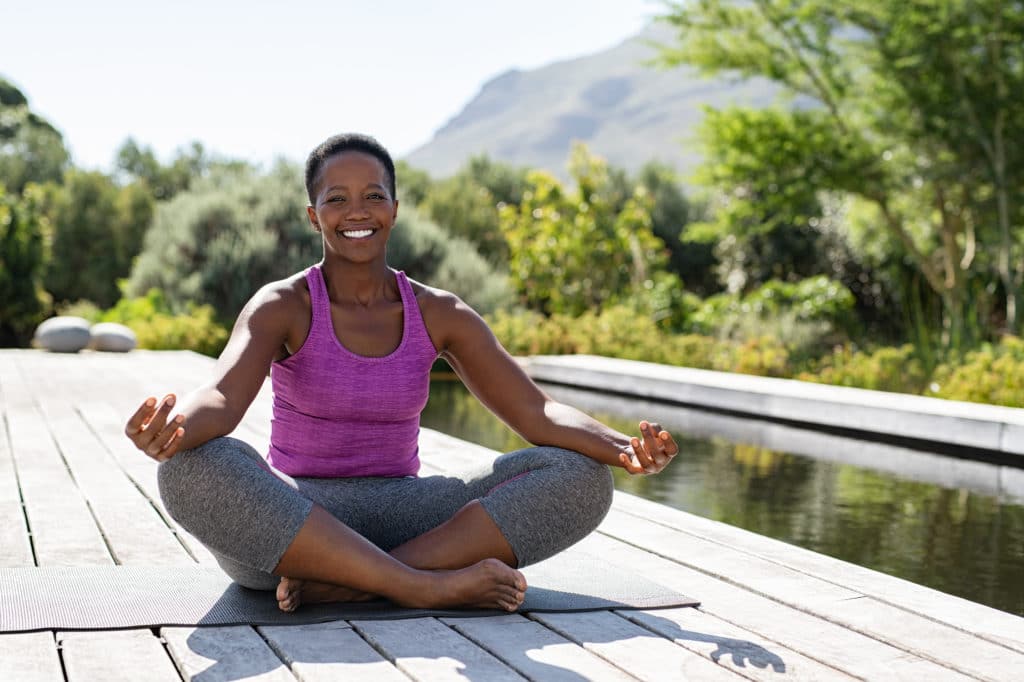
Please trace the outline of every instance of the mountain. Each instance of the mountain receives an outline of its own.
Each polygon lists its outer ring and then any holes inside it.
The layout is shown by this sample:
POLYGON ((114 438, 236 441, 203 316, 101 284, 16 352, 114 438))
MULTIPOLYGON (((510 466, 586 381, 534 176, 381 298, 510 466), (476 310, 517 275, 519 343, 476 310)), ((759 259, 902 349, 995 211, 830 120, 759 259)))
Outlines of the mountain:
POLYGON ((606 51, 526 71, 511 70, 487 82, 478 94, 427 143, 408 154, 404 159, 435 177, 451 176, 472 155, 485 153, 495 159, 517 165, 546 169, 563 178, 567 175, 565 164, 573 141, 580 140, 613 164, 634 171, 652 158, 669 164, 685 174, 699 163, 699 154, 691 141, 704 106, 721 107, 734 103, 764 106, 774 100, 776 90, 765 81, 710 80, 687 68, 661 69, 646 63, 657 54, 652 42, 671 43, 672 34, 669 28, 654 24, 641 33, 606 51))

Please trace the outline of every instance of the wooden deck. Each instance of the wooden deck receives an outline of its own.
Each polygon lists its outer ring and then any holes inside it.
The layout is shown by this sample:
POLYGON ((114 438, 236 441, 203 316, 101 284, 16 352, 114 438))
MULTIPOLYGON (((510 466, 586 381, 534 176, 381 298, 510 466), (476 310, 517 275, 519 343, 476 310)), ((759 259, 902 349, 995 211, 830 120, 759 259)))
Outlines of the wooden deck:
MULTIPOLYGON (((702 600, 701 608, 469 618, 338 622, 312 626, 177 628, 0 635, 0 680, 7 682, 118 680, 417 680, 632 680, 851 680, 1024 679, 1024 619, 628 495, 619 494, 604 525, 583 544, 618 565, 702 600)), ((192 353, 138 351, 123 355, 93 353, 62 355, 3 349, 0 364, 0 566, 47 566, 212 564, 212 556, 165 514, 156 491, 156 464, 135 450, 122 434, 123 422, 143 396, 190 389, 205 379, 212 361, 192 353)), ((423 431, 423 468, 434 473, 461 459, 495 454, 436 432, 423 431)), ((265 451, 271 410, 267 385, 235 434, 265 451)))

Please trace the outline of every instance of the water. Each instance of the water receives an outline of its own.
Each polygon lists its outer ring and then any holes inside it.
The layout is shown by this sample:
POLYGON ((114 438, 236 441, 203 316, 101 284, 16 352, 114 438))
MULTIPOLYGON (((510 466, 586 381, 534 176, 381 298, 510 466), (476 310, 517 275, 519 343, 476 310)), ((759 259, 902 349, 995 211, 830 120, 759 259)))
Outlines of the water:
MULTIPOLYGON (((746 529, 1020 615, 1024 615, 1024 470, 987 464, 694 410, 549 386, 544 389, 555 398, 579 408, 619 430, 633 434, 640 418, 659 422, 675 436, 682 454, 660 475, 635 477, 616 469, 617 488, 669 506, 746 529)), ((526 444, 486 410, 456 381, 434 380, 422 425, 505 452, 526 444)))

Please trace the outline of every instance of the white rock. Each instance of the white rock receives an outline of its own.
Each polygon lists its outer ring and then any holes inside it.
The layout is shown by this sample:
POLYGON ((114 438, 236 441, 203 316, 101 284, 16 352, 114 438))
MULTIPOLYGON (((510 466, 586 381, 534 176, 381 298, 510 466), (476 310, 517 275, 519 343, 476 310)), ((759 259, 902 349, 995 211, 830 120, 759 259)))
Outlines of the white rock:
POLYGON ((81 317, 69 316, 58 316, 46 320, 37 327, 33 340, 34 345, 53 352, 76 352, 88 346, 91 340, 91 336, 89 322, 81 317))
POLYGON ((90 345, 94 350, 112 352, 129 352, 137 346, 137 339, 135 333, 128 327, 118 323, 104 322, 93 325, 90 330, 92 340, 90 345))

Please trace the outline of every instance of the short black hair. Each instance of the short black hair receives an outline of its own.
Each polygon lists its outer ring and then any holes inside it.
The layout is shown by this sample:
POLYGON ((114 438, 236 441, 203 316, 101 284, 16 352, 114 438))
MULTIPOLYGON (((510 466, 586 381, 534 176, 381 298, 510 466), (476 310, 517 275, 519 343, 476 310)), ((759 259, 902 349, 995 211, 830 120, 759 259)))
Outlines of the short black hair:
POLYGON ((389 188, 392 198, 396 197, 395 165, 391 156, 387 149, 371 136, 357 133, 344 133, 330 137, 315 148, 308 156, 305 167, 305 183, 310 204, 315 205, 316 185, 319 180, 320 171, 327 160, 337 154, 348 151, 356 151, 368 154, 379 160, 385 168, 389 188))

